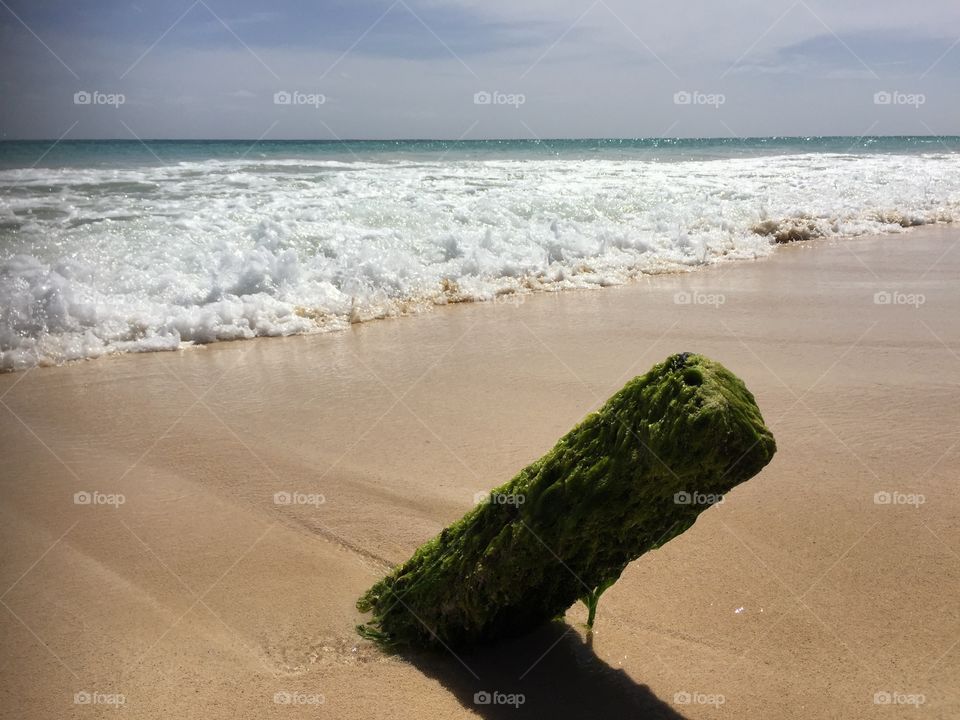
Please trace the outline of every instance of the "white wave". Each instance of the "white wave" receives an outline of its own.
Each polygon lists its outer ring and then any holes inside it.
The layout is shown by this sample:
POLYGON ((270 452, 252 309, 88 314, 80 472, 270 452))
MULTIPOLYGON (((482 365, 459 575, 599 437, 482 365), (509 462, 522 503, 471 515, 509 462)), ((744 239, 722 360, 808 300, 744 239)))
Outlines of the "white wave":
POLYGON ((623 283, 641 273, 680 271, 724 261, 762 257, 773 251, 773 241, 900 231, 909 225, 953 221, 960 212, 960 156, 945 154, 923 156, 806 154, 716 161, 558 160, 419 161, 390 163, 251 159, 188 162, 152 168, 67 168, 0 171, 0 369, 15 369, 119 352, 173 349, 188 343, 323 331, 343 327, 349 322, 406 313, 449 301, 489 300, 505 293, 592 287, 623 283))

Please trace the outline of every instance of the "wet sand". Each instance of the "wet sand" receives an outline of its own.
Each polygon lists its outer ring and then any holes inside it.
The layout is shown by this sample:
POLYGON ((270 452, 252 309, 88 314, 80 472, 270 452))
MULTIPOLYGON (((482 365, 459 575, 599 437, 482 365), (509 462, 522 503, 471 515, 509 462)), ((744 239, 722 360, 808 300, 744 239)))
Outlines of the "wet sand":
POLYGON ((411 318, 358 325, 340 334, 220 344, 181 352, 118 357, 0 376, 0 451, 2 716, 14 718, 104 717, 118 703, 133 718, 515 718, 528 717, 847 718, 960 716, 960 427, 960 230, 922 228, 902 235, 791 245, 767 260, 649 279, 621 288, 525 297, 523 302, 452 306, 411 318), (595 632, 585 634, 583 607, 528 637, 468 655, 387 656, 355 635, 355 599, 386 570, 472 506, 474 494, 507 480, 630 378, 677 351, 697 351, 718 359, 747 382, 778 441, 779 453, 764 471, 704 514, 687 534, 633 563, 601 601, 595 632), (522 706, 474 703, 481 691, 523 695, 522 706))

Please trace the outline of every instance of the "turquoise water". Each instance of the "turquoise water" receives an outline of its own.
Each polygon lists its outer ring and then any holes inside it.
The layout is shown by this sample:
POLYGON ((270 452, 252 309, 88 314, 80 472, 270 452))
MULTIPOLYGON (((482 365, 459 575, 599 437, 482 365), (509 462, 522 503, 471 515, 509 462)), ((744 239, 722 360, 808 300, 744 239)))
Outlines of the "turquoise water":
POLYGON ((704 160, 809 153, 850 154, 914 154, 960 152, 960 136, 867 136, 863 137, 797 137, 685 139, 665 138, 630 139, 482 140, 354 140, 346 141, 306 140, 189 140, 70 140, 61 141, 52 147, 54 141, 0 141, 0 168, 134 166, 191 161, 250 158, 358 160, 369 161, 464 159, 621 159, 663 161, 704 160))

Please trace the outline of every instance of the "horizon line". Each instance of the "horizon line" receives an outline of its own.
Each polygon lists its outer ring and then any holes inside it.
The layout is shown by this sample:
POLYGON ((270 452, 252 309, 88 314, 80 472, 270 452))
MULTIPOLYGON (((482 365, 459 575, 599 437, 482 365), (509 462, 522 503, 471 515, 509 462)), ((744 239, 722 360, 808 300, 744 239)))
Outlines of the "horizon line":
POLYGON ((466 138, 281 138, 272 139, 241 137, 217 138, 196 137, 186 138, 171 138, 167 137, 145 138, 116 137, 102 138, 89 137, 77 138, 0 138, 0 143, 13 142, 57 142, 61 144, 73 142, 127 142, 136 144, 147 142, 248 142, 252 143, 281 142, 322 142, 334 144, 361 142, 388 142, 402 143, 425 142, 465 143, 476 142, 518 142, 541 143, 561 141, 668 141, 701 140, 726 141, 775 140, 872 139, 915 138, 960 138, 960 133, 927 133, 923 134, 910 134, 826 135, 764 135, 735 137, 723 136, 651 136, 623 137, 584 136, 532 138, 510 137, 466 138))

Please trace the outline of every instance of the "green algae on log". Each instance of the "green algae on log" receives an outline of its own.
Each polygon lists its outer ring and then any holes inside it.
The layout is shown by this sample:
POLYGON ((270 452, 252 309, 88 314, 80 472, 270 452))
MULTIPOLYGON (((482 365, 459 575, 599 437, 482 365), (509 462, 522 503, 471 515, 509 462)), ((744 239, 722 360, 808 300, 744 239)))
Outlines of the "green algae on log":
POLYGON ((358 610, 374 613, 370 622, 357 628, 362 635, 393 645, 461 647, 523 634, 560 615, 579 598, 588 605, 591 625, 600 594, 617 580, 628 563, 689 529, 700 513, 734 487, 755 475, 770 461, 777 447, 750 392, 739 378, 718 363, 700 355, 685 353, 672 356, 629 382, 604 405, 561 438, 552 450, 491 493, 490 498, 415 551, 412 557, 370 588, 357 603, 358 610))

